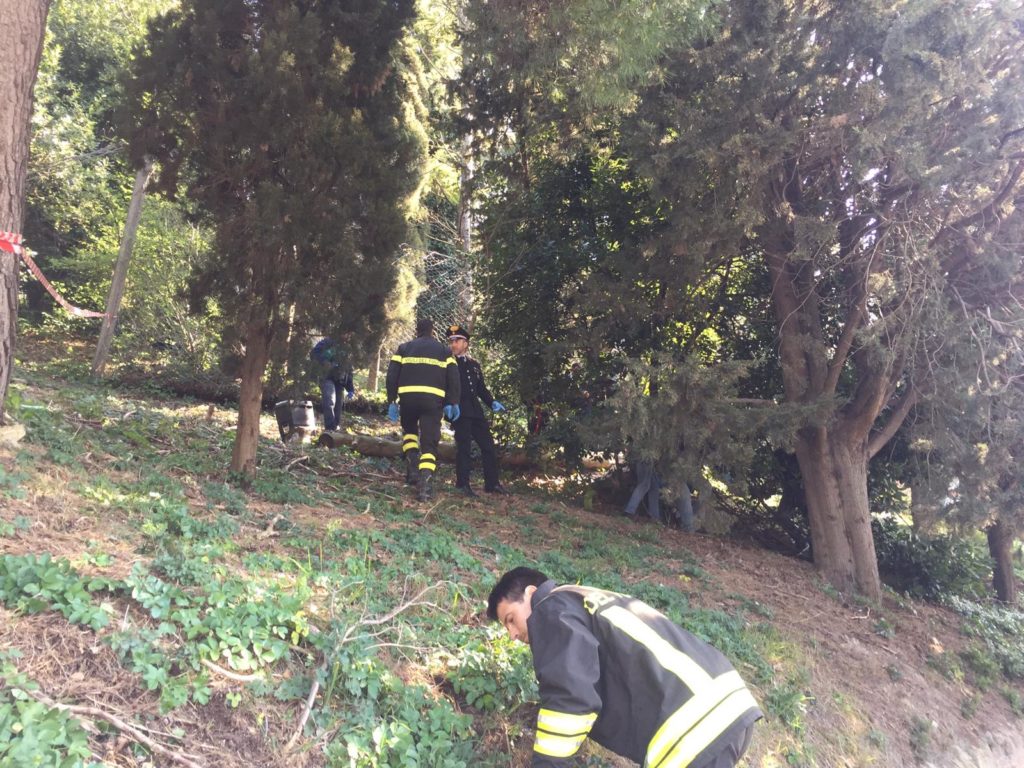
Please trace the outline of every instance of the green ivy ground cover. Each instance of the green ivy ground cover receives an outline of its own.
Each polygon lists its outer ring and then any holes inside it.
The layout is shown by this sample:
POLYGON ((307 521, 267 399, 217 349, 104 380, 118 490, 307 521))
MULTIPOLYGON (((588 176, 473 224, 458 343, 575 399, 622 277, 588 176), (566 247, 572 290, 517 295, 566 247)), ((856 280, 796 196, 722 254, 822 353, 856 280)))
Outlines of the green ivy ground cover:
MULTIPOLYGON (((452 498, 430 512, 403 502, 400 481, 380 484, 386 465, 348 453, 263 442, 260 480, 245 486, 224 473, 231 430, 190 403, 155 404, 130 392, 84 384, 61 386, 59 401, 35 400, 25 391, 46 389, 42 374, 14 388, 10 409, 28 428, 27 444, 0 478, 0 494, 19 502, 39 491, 55 467, 67 478, 64 504, 76 505, 100 532, 71 559, 40 550, 0 558, 0 602, 17 616, 50 612, 92 632, 169 718, 184 706, 202 711, 214 702, 257 719, 276 718, 278 737, 266 739, 267 753, 278 751, 315 686, 317 694, 291 749, 316 750, 325 764, 343 766, 500 766, 529 748, 536 691, 528 651, 482 620, 483 601, 496 575, 515 564, 530 563, 559 579, 633 593, 725 651, 755 686, 774 729, 779 759, 814 762, 813 750, 805 741, 806 712, 814 703, 800 653, 774 629, 766 607, 738 595, 728 611, 702 607, 673 585, 689 583, 698 592, 717 588, 697 559, 640 529, 635 537, 615 536, 555 507, 552 501, 523 499, 516 509, 528 535, 518 537, 516 519, 497 522, 493 511, 452 498), (551 537, 536 534, 553 524, 574 546, 551 546, 551 537), (114 456, 105 473, 75 457, 114 456), (636 578, 657 562, 659 579, 636 578), (225 673, 245 682, 224 685, 225 673)), ((19 722, 0 750, 42 749, 53 758, 38 765, 88 765, 89 743, 73 719, 17 695, 18 657, 7 658, 0 718, 19 722)), ((0 534, 14 542, 31 538, 32 518, 24 514, 0 521, 0 534)), ((999 623, 975 619, 981 637, 991 638, 999 623)), ((586 759, 590 765, 608 764, 597 752, 586 759)), ((1015 670, 1013 656, 1002 655, 1003 669, 1015 670)), ((972 669, 985 670, 984 657, 974 659, 972 669)))

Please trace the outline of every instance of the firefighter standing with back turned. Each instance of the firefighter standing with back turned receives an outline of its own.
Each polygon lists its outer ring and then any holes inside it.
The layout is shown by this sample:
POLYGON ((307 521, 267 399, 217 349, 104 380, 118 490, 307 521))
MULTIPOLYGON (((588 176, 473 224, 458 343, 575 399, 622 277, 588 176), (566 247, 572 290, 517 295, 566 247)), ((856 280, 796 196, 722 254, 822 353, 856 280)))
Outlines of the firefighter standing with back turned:
POLYGON ((535 569, 520 566, 503 575, 489 595, 487 617, 500 622, 514 640, 530 644, 541 699, 532 763, 533 768, 557 768, 570 765, 587 737, 647 768, 733 768, 748 749, 755 721, 763 715, 743 680, 722 653, 675 624, 647 604, 625 595, 577 585, 557 585, 535 569))
POLYGON ((457 364, 447 348, 433 336, 433 323, 428 319, 419 319, 416 326, 417 339, 401 344, 389 364, 386 380, 387 397, 389 402, 388 417, 394 422, 400 419, 403 433, 402 449, 407 463, 407 484, 417 484, 417 496, 420 501, 429 500, 433 496, 432 477, 436 469, 442 412, 453 424, 459 417, 460 382, 457 364))

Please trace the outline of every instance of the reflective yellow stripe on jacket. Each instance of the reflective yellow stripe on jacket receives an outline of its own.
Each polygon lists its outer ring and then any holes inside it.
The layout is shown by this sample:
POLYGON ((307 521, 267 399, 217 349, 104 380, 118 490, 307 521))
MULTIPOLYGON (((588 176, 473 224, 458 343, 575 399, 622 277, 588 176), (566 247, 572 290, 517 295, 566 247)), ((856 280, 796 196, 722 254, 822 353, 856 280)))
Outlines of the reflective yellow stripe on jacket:
POLYGON ((398 387, 398 393, 399 395, 407 393, 423 393, 432 394, 442 398, 445 398, 445 390, 440 388, 424 386, 409 385, 411 386, 402 386, 398 387))
POLYGON ((707 695, 700 708, 687 709, 697 696, 675 712, 663 725, 652 740, 645 764, 648 768, 685 768, 706 748, 749 709, 758 705, 735 671, 715 679, 713 688, 701 693, 707 695), (729 690, 728 677, 734 677, 734 683, 740 687, 729 690), (718 697, 725 691, 724 699, 718 697), (712 708, 708 711, 707 706, 710 702, 712 708))
POLYGON ((648 747, 645 768, 684 768, 751 707, 757 707, 756 702, 736 670, 713 677, 685 653, 675 648, 635 615, 617 605, 602 612, 601 616, 649 650, 665 670, 677 676, 694 695, 666 720, 653 737, 648 747))
POLYGON ((542 708, 538 713, 536 737, 534 744, 534 751, 551 757, 568 757, 574 755, 580 748, 597 717, 597 713, 581 714, 564 713, 542 708))
POLYGON ((456 365, 454 358, 450 357, 444 360, 424 357, 405 357, 396 354, 392 358, 392 360, 404 365, 412 365, 416 364, 431 365, 444 368, 450 365, 456 365))

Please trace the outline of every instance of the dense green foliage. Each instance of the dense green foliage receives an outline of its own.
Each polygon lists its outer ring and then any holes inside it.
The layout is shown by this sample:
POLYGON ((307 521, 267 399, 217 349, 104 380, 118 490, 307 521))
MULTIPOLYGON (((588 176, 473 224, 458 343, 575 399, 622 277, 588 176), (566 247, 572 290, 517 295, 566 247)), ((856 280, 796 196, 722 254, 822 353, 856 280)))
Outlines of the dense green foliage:
POLYGON ((396 250, 406 235, 407 203, 418 188, 425 138, 419 125, 424 116, 412 70, 414 62, 402 44, 403 29, 411 21, 412 3, 368 5, 355 13, 334 4, 297 5, 227 2, 185 4, 180 11, 162 18, 153 28, 146 53, 139 58, 128 86, 130 100, 124 116, 134 158, 153 153, 161 163, 159 187, 173 195, 181 182, 215 232, 212 256, 192 282, 193 308, 202 309, 208 296, 236 322, 235 333, 249 348, 257 341, 305 356, 313 331, 359 331, 358 340, 382 320, 381 310, 394 282, 396 250))
MULTIPOLYGON (((1003 469, 1020 442, 991 404, 1020 373, 1018 301, 1021 172, 1019 10, 1000 3, 977 12, 943 2, 843 4, 753 0, 721 5, 689 34, 663 39, 648 20, 657 55, 637 54, 636 66, 573 70, 574 55, 601 55, 601 43, 577 52, 569 18, 584 18, 595 3, 581 0, 546 9, 529 4, 483 20, 471 15, 464 87, 490 151, 483 201, 491 331, 510 348, 524 395, 574 422, 574 388, 599 399, 628 385, 620 377, 666 355, 681 365, 706 367, 721 387, 702 391, 698 417, 651 435, 632 409, 615 409, 616 431, 657 453, 663 465, 720 480, 755 467, 752 504, 780 511, 778 526, 791 540, 793 508, 809 512, 814 553, 837 582, 873 593, 878 589, 869 526, 868 463, 911 414, 919 435, 970 410, 976 428, 942 477, 976 475, 971 488, 1011 486, 1003 469), (707 422, 700 412, 738 397, 794 405, 771 420, 751 407, 719 434, 717 463, 696 454, 673 463, 674 452, 707 422), (595 111, 589 96, 610 90, 628 96, 595 111), (788 461, 772 462, 794 450, 803 483, 792 483, 788 461), (799 490, 776 508, 770 498, 781 488, 799 490), (747 364, 739 380, 719 365, 747 364), (843 554, 845 540, 860 551, 843 554)), ((983 493, 982 521, 1012 498, 983 493)), ((592 438, 571 429, 586 449, 604 449, 607 425, 592 438)), ((688 379, 673 381, 672 404, 686 398, 688 379)), ((586 32, 606 43, 603 27, 595 23, 586 32)), ((639 377, 634 393, 647 394, 647 378, 639 377)))
MULTIPOLYGON (((145 154, 157 157, 160 174, 146 203, 115 350, 124 367, 161 381, 227 374, 208 390, 233 393, 238 373, 276 393, 306 391, 312 336, 341 334, 360 360, 403 340, 415 310, 440 322, 471 322, 492 391, 511 408, 493 423, 503 443, 526 442, 527 418, 543 416, 536 440, 571 473, 596 454, 616 462, 604 485, 615 488, 625 462, 654 461, 672 498, 684 480, 696 495, 705 532, 736 530, 795 556, 819 557, 824 522, 841 543, 864 531, 870 563, 895 592, 950 605, 963 617, 968 649, 931 654, 933 671, 976 688, 961 710, 969 718, 991 688, 1024 713, 1020 612, 987 603, 994 563, 978 532, 1004 525, 1011 541, 1022 525, 1021 240, 1024 228, 1022 9, 1008 3, 746 0, 726 3, 565 0, 550 3, 240 0, 55 0, 37 90, 26 237, 60 290, 77 305, 103 306, 135 167, 145 154)), ((528 560, 551 575, 637 595, 721 648, 742 667, 789 741, 779 752, 793 764, 815 764, 802 749, 812 681, 761 607, 737 595, 727 610, 701 608, 670 583, 710 579, 685 551, 670 551, 647 529, 618 540, 580 527, 555 506, 539 500, 499 538, 489 517, 421 516, 376 486, 388 462, 350 457, 340 475, 332 457, 262 444, 260 474, 239 488, 223 470, 232 432, 175 404, 157 408, 124 389, 80 385, 81 364, 58 359, 45 374, 61 377, 60 397, 47 404, 11 390, 10 411, 29 431, 16 468, 0 466, 0 502, 23 503, 42 472, 60 470, 85 516, 115 519, 135 565, 109 577, 112 538, 87 543, 76 560, 37 551, 0 558, 0 602, 19 616, 48 616, 94 635, 161 708, 301 704, 317 688, 304 733, 333 766, 497 766, 527 735, 536 691, 527 653, 476 617, 486 586, 500 568, 528 560), (304 506, 332 512, 329 521, 292 515, 304 506), (227 674, 250 678, 226 692, 213 683, 227 674), (253 529, 276 546, 243 548, 253 529), (633 578, 656 559, 659 579, 633 578)), ((69 767, 89 758, 86 736, 70 716, 35 699, 14 653, 0 657, 0 759, 69 767)), ((32 340, 62 345, 93 332, 90 323, 55 313, 37 283, 25 282, 32 340)), ((554 479, 594 507, 593 474, 554 479)), ((33 524, 23 515, 0 519, 0 537, 17 541, 33 524)), ((925 756, 932 726, 915 712, 909 737, 925 756)), ((873 633, 888 640, 900 633, 880 601, 873 633)))
POLYGON ((992 564, 987 552, 976 542, 961 537, 919 534, 898 518, 879 518, 874 521, 876 547, 883 582, 899 592, 937 601, 952 597, 983 600, 988 590, 986 582, 991 572, 992 564))
MULTIPOLYGON (((144 38, 147 19, 176 5, 168 0, 130 0, 126 2, 59 0, 53 4, 37 88, 25 234, 47 276, 72 303, 92 309, 104 308, 129 200, 134 171, 114 128, 114 112, 123 97, 121 80, 131 58, 131 49, 144 38)), ((115 342, 115 358, 119 366, 153 372, 147 365, 155 362, 165 376, 195 375, 214 366, 220 329, 216 313, 203 317, 189 316, 182 296, 189 274, 205 257, 208 233, 190 219, 188 210, 152 196, 145 202, 115 342)), ((98 329, 98 321, 73 318, 55 305, 35 279, 25 282, 28 322, 43 322, 53 330, 92 336, 98 329)))

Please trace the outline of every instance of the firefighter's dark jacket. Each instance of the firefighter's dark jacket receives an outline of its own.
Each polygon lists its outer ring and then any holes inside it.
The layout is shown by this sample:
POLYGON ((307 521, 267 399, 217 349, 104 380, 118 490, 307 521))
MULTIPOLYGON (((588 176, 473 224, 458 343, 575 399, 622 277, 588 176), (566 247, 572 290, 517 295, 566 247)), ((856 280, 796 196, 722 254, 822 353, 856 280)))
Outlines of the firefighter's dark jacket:
POLYGON ((390 403, 396 401, 400 395, 417 393, 435 396, 446 404, 458 404, 460 399, 460 384, 458 367, 448 348, 432 337, 424 336, 402 344, 390 361, 386 379, 387 398, 390 403))
POLYGON ((558 586, 548 580, 534 592, 527 627, 541 699, 533 759, 534 768, 568 766, 588 735, 599 744, 648 768, 702 768, 738 733, 763 715, 738 673, 720 652, 677 626, 650 606, 627 596, 586 587, 558 586))
POLYGON ((462 417, 474 417, 485 418, 485 413, 481 406, 481 400, 490 409, 494 399, 485 384, 481 366, 477 361, 467 355, 456 358, 460 376, 461 392, 460 407, 462 417))

